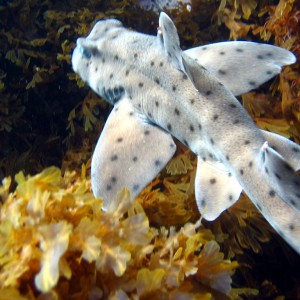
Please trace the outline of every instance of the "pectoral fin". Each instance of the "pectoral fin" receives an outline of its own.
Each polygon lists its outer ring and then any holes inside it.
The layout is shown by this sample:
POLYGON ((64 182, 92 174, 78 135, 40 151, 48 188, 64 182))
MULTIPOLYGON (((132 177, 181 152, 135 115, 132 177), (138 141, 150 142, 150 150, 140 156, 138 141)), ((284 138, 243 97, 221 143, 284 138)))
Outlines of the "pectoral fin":
POLYGON ((258 87, 259 86, 281 72, 282 66, 291 64, 295 62, 296 58, 293 53, 285 49, 267 44, 263 44, 241 41, 231 41, 211 44, 187 50, 183 52, 194 59, 205 68, 231 91, 235 95, 240 95, 258 87))
POLYGON ((133 108, 129 100, 126 97, 117 103, 112 111, 107 121, 96 146, 93 156, 91 168, 92 182, 92 187, 94 195, 98 197, 103 197, 105 210, 111 201, 122 188, 126 187, 130 190, 133 200, 149 182, 156 176, 172 157, 176 149, 176 146, 171 136, 167 133, 159 128, 145 122, 133 108))

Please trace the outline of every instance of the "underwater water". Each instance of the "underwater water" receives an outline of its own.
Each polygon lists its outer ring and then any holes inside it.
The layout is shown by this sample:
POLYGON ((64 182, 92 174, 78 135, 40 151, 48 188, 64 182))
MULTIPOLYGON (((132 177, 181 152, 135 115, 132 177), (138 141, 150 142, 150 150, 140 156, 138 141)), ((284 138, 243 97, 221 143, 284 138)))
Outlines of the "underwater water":
MULTIPOLYGON (((122 191, 107 213, 102 212, 102 199, 95 199, 91 191, 90 160, 99 135, 111 110, 109 105, 89 89, 71 69, 71 55, 78 37, 87 35, 97 20, 105 18, 115 18, 121 20, 125 26, 140 32, 156 35, 158 24, 158 11, 167 1, 57 1, 13 0, 0 3, 0 180, 0 299, 34 299, 72 297, 76 299, 154 299, 300 299, 300 258, 274 231, 260 213, 245 195, 232 207, 213 222, 198 222, 200 216, 196 207, 193 182, 196 168, 196 157, 183 145, 178 142, 176 154, 167 166, 141 194, 135 202, 131 202, 127 190, 122 191)), ((298 58, 297 63, 284 69, 281 74, 254 92, 243 95, 239 99, 259 127, 282 135, 300 143, 299 69, 299 4, 295 1, 200 1, 170 1, 164 10, 171 16, 178 30, 182 49, 187 49, 199 45, 233 39, 267 42, 292 50, 298 58)))

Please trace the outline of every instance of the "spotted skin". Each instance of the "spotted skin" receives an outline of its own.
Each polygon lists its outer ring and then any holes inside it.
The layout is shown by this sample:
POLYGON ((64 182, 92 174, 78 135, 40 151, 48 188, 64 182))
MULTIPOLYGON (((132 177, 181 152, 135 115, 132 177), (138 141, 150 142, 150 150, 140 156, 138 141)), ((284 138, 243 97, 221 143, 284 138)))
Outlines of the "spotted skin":
POLYGON ((293 169, 299 169, 300 146, 282 137, 259 130, 234 95, 249 91, 280 72, 281 66, 293 63, 295 59, 294 55, 288 51, 277 47, 246 42, 230 42, 204 46, 183 52, 180 48, 176 27, 166 13, 160 13, 159 27, 157 37, 139 33, 125 29, 119 21, 111 19, 97 22, 88 38, 79 38, 72 57, 73 68, 92 89, 114 106, 113 110, 98 141, 92 160, 92 186, 94 194, 104 199, 104 207, 108 207, 118 191, 124 186, 130 189, 133 199, 153 179, 172 157, 176 148, 171 136, 174 136, 192 150, 198 157, 198 164, 195 182, 195 190, 197 205, 204 218, 212 220, 238 200, 240 194, 243 189, 270 223, 296 251, 300 253, 300 220, 299 177, 293 169), (253 70, 251 61, 259 61, 259 74, 252 78, 253 70), (232 69, 240 70, 239 77, 232 77, 232 69), (241 54, 246 55, 247 60, 243 62, 241 54), (211 59, 204 52, 210 53, 211 59), (280 178, 284 174, 285 179, 280 178))

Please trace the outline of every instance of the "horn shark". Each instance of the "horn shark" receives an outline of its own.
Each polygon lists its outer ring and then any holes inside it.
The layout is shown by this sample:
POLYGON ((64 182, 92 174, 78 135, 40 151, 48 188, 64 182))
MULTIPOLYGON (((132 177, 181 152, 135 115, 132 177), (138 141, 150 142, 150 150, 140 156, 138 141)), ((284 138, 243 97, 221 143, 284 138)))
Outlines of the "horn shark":
POLYGON ((124 28, 120 21, 113 19, 99 20, 86 38, 78 38, 72 57, 73 70, 99 95, 114 106, 97 143, 92 159, 91 170, 93 195, 104 198, 104 209, 108 207, 118 191, 125 187, 129 189, 133 198, 157 175, 172 157, 176 149, 172 136, 176 138, 188 147, 197 155, 198 161, 195 182, 195 193, 197 205, 202 216, 208 220, 214 220, 226 209, 234 204, 238 199, 243 189, 268 221, 289 244, 300 254, 300 176, 294 171, 300 169, 300 147, 295 143, 276 134, 259 130, 235 96, 255 88, 280 72, 282 66, 294 63, 297 58, 287 50, 269 45, 250 42, 224 42, 198 47, 185 51, 181 51, 177 30, 171 19, 163 11, 159 18, 159 26, 157 36, 146 35, 124 28))

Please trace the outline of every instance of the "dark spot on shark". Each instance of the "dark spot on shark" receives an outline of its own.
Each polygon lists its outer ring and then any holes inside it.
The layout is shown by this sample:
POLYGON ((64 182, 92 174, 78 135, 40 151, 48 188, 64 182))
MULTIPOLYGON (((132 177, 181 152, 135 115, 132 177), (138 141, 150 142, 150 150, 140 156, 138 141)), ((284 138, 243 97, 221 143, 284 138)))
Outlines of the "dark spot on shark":
POLYGON ((266 72, 267 75, 272 75, 273 73, 273 72, 269 70, 267 71, 266 72))
POLYGON ((133 186, 133 190, 136 191, 138 190, 140 186, 138 185, 140 184, 134 184, 133 186))
POLYGON ((134 53, 134 57, 135 59, 139 56, 138 55, 137 53, 134 53))
POLYGON ((240 48, 236 48, 236 52, 241 52, 239 53, 244 52, 244 50, 240 48))
POLYGON ((218 72, 220 75, 226 75, 226 71, 222 69, 219 69, 218 72))
POLYGON ((294 186, 298 188, 300 185, 300 181, 298 180, 294 180, 293 182, 294 186))
POLYGON ((233 196, 231 195, 230 194, 228 198, 230 202, 231 201, 233 200, 233 196))
POLYGON ((279 174, 275 172, 274 174, 277 179, 279 180, 283 179, 282 178, 279 174))
POLYGON ((151 61, 150 65, 153 66, 154 66, 154 61, 151 61))
POLYGON ((202 126, 199 122, 198 126, 199 130, 202 130, 202 126))
POLYGON ((147 114, 151 119, 152 117, 152 113, 151 112, 147 112, 147 114))
POLYGON ((259 55, 256 56, 256 58, 260 60, 264 58, 263 56, 259 54, 259 55))
POLYGON ((216 121, 217 120, 219 116, 216 114, 213 116, 213 120, 216 121))
POLYGON ((293 172, 294 170, 293 169, 289 164, 285 163, 284 166, 284 168, 288 171, 289 171, 293 172))
POLYGON ((228 174, 228 177, 231 177, 232 175, 232 173, 230 171, 228 174))
POLYGON ((181 115, 180 114, 180 112, 177 107, 176 109, 175 107, 174 111, 177 116, 181 115))
POLYGON ((294 147, 292 147, 292 151, 296 153, 299 153, 300 152, 298 148, 294 147))
POLYGON ((270 198, 271 197, 275 197, 275 191, 274 190, 270 190, 269 193, 270 198))
POLYGON ((172 127, 170 123, 167 124, 167 128, 170 132, 172 129, 172 127))
POLYGON ((240 169, 240 174, 243 175, 244 175, 244 173, 243 169, 240 169))
POLYGON ((137 156, 134 156, 132 159, 133 162, 137 162, 138 158, 137 156))
POLYGON ((236 108, 237 106, 234 104, 232 103, 228 105, 232 108, 236 108))
POLYGON ((185 74, 183 74, 182 78, 185 80, 189 79, 187 78, 189 77, 185 74))
POLYGON ((174 91, 176 91, 176 86, 174 84, 172 87, 173 92, 174 91))
POLYGON ((137 85, 141 88, 142 88, 144 84, 144 83, 141 82, 137 85))
POLYGON ((289 226, 289 230, 293 231, 295 228, 293 224, 290 224, 289 226))
POLYGON ((167 53, 169 57, 171 57, 171 53, 169 52, 167 53))
POLYGON ((104 65, 105 61, 105 58, 102 58, 102 62, 104 65))
POLYGON ((195 101, 194 99, 190 99, 190 103, 193 105, 195 101))
POLYGON ((292 206, 295 206, 296 204, 294 200, 292 199, 289 201, 292 206))
POLYGON ((115 154, 111 156, 111 161, 115 161, 118 160, 118 156, 115 154))
POLYGON ((225 155, 227 156, 225 157, 228 162, 230 159, 229 155, 225 155))
POLYGON ((134 114, 134 112, 132 111, 128 113, 130 114, 128 115, 133 116, 134 114))
POLYGON ((237 119, 236 118, 233 122, 233 124, 238 124, 240 121, 237 119))
POLYGON ((262 209, 260 205, 259 204, 255 205, 257 206, 258 210, 262 211, 262 209))
POLYGON ((214 141, 213 138, 210 138, 210 142, 213 146, 214 145, 214 141))
POLYGON ((158 78, 155 78, 154 80, 159 86, 160 82, 158 78))
POLYGON ((159 65, 161 68, 163 66, 163 62, 160 62, 159 65))
POLYGON ((144 133, 144 135, 149 135, 150 133, 150 131, 149 130, 145 130, 144 133))
POLYGON ((273 53, 272 52, 268 52, 267 51, 266 56, 271 57, 273 57, 273 53))
POLYGON ((206 159, 207 161, 206 157, 203 156, 202 159, 205 163, 206 159))
POLYGON ((191 124, 189 127, 190 131, 193 132, 194 132, 194 126, 191 124))
POLYGON ((216 179, 215 178, 211 178, 210 180, 210 184, 215 184, 216 183, 216 179))
POLYGON ((108 191, 112 190, 112 186, 111 185, 107 185, 106 188, 107 192, 108 191))
POLYGON ((130 70, 127 69, 125 73, 125 76, 128 76, 130 71, 130 70))
POLYGON ((254 81, 250 81, 248 82, 250 86, 255 86, 256 84, 256 82, 254 81))
POLYGON ((267 167, 265 167, 265 173, 268 174, 269 174, 269 171, 267 167))
POLYGON ((209 157, 212 158, 214 158, 213 154, 209 153, 209 157))
POLYGON ((115 55, 114 58, 115 60, 119 60, 119 56, 117 55, 115 55))
POLYGON ((121 143, 123 140, 122 136, 121 138, 120 136, 117 140, 118 143, 121 143))
POLYGON ((99 71, 98 70, 98 67, 95 67, 95 72, 99 71))
POLYGON ((250 144, 250 141, 249 140, 245 140, 244 144, 246 145, 250 144))
POLYGON ((154 166, 158 166, 157 167, 161 165, 161 161, 159 160, 155 160, 154 164, 156 165, 154 166))
POLYGON ((155 101, 156 108, 157 107, 159 106, 159 102, 157 101, 155 101))
POLYGON ((205 95, 206 94, 208 96, 212 94, 212 93, 210 90, 206 91, 205 95))
POLYGON ((113 78, 113 74, 111 73, 109 77, 111 80, 113 78))
POLYGON ((251 160, 248 165, 250 168, 253 166, 253 162, 251 160))
POLYGON ((117 178, 114 176, 111 177, 111 182, 114 183, 118 182, 117 181, 117 178))
POLYGON ((203 52, 204 51, 207 50, 207 46, 206 48, 205 46, 201 48, 203 52))
POLYGON ((218 53, 221 55, 225 55, 225 53, 226 52, 222 51, 218 53))
POLYGON ((207 200, 203 199, 201 201, 201 205, 203 208, 206 204, 206 201, 207 200))

